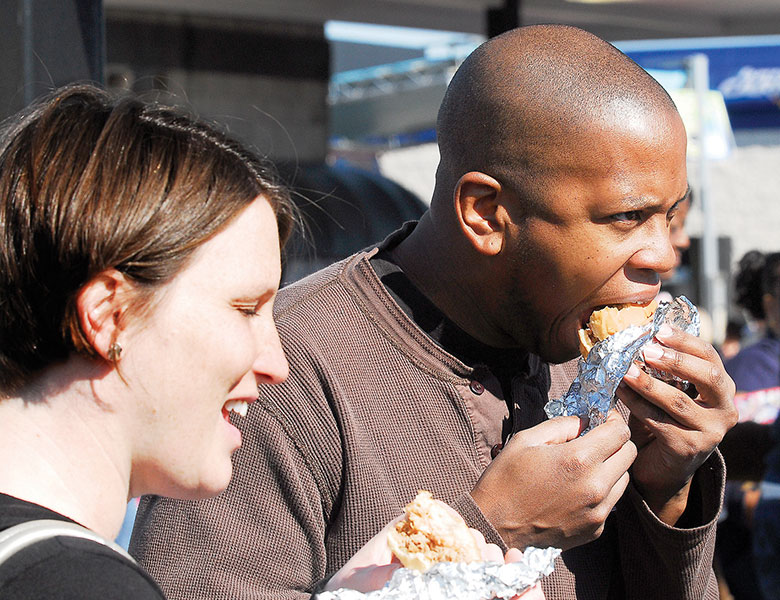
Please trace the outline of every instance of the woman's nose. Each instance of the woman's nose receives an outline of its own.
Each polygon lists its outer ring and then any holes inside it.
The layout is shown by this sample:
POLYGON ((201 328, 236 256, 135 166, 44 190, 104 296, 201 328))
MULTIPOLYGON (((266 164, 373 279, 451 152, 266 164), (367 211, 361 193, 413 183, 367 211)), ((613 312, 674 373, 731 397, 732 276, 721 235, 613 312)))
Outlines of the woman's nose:
POLYGON ((284 382, 287 378, 289 373, 289 365, 284 352, 276 327, 273 323, 269 329, 268 335, 264 337, 261 346, 261 350, 253 364, 253 370, 259 383, 268 384, 276 384, 284 382))

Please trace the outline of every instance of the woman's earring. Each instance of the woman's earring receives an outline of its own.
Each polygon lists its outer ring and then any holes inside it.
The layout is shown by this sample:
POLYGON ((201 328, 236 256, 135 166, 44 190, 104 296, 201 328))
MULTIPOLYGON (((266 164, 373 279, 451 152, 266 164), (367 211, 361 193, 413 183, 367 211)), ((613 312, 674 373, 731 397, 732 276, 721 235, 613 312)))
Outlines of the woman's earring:
POLYGON ((110 362, 116 363, 119 359, 123 350, 121 346, 118 342, 112 342, 108 350, 107 357, 110 362))

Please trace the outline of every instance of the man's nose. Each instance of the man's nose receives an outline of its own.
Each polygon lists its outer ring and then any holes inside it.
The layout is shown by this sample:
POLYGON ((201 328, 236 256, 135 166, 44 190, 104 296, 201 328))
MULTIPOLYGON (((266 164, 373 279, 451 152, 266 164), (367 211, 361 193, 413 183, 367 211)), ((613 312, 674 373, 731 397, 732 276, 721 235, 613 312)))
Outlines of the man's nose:
POLYGON ((629 264, 632 268, 645 271, 652 271, 656 273, 664 273, 676 267, 676 256, 674 246, 672 242, 668 225, 665 220, 655 225, 647 234, 639 251, 633 254, 629 264))

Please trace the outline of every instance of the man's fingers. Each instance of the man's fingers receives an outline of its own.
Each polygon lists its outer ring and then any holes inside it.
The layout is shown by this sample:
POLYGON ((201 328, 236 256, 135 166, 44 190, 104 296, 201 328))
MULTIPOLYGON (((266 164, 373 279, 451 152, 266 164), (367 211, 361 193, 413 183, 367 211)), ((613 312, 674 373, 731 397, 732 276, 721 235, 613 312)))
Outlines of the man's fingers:
POLYGON ((633 442, 628 441, 620 447, 620 449, 608 458, 604 463, 602 470, 602 476, 598 479, 599 484, 606 487, 602 490, 597 490, 605 499, 601 502, 609 511, 614 506, 623 494, 629 482, 629 475, 628 470, 636 459, 638 451, 633 442))
POLYGON ((469 530, 472 535, 480 548, 486 545, 486 542, 483 534, 478 530, 473 528, 469 528, 469 530))
POLYGON ((521 440, 524 446, 532 446, 558 444, 564 443, 576 438, 581 432, 584 427, 584 421, 578 417, 572 416, 558 417, 543 422, 533 427, 518 433, 513 436, 512 441, 521 440))
POLYGON ((719 355, 713 346, 700 337, 690 334, 664 323, 654 337, 665 346, 679 351, 680 352, 701 358, 709 362, 722 366, 722 361, 719 355))
POLYGON ((536 584, 521 594, 520 596, 516 597, 522 600, 545 600, 545 597, 541 587, 541 585, 538 581, 536 584))
POLYGON ((623 417, 617 411, 613 410, 608 415, 606 421, 596 427, 580 438, 572 442, 572 448, 588 448, 593 454, 593 459, 602 462, 622 448, 630 440, 630 431, 623 417))
POLYGON ((608 506, 614 507, 623 495, 630 481, 630 477, 629 472, 625 472, 619 479, 612 488, 605 501, 608 506))
POLYGON ((616 480, 622 474, 627 471, 636 458, 638 451, 636 445, 629 439, 613 454, 603 462, 613 471, 614 475, 613 480, 616 480))
POLYGON ((672 425, 689 429, 696 429, 700 424, 705 409, 681 390, 654 378, 641 370, 634 376, 627 375, 622 382, 626 385, 618 386, 617 395, 631 411, 633 417, 648 425, 655 426, 672 425))
MULTIPOLYGON (((684 380, 692 382, 700 393, 700 402, 714 408, 719 408, 722 404, 730 403, 734 392, 734 386, 733 382, 724 369, 719 359, 715 362, 704 358, 658 344, 650 344, 643 349, 644 360, 647 364, 661 371, 675 375, 684 380)), ((635 379, 636 372, 632 371, 628 376, 629 380, 635 379)))
POLYGON ((485 544, 482 550, 482 560, 486 562, 504 562, 504 557, 503 553, 501 549, 498 545, 494 544, 485 544))

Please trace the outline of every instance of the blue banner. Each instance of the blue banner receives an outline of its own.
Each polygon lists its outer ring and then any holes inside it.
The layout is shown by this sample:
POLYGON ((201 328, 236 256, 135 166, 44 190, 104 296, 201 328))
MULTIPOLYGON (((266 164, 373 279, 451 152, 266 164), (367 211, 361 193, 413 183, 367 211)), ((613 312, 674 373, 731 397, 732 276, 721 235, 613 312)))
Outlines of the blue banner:
POLYGON ((723 94, 732 129, 780 128, 780 36, 759 36, 755 37, 715 38, 700 38, 627 42, 613 44, 646 69, 683 69, 687 60, 692 54, 704 53, 709 59, 710 88, 719 90, 723 94))

